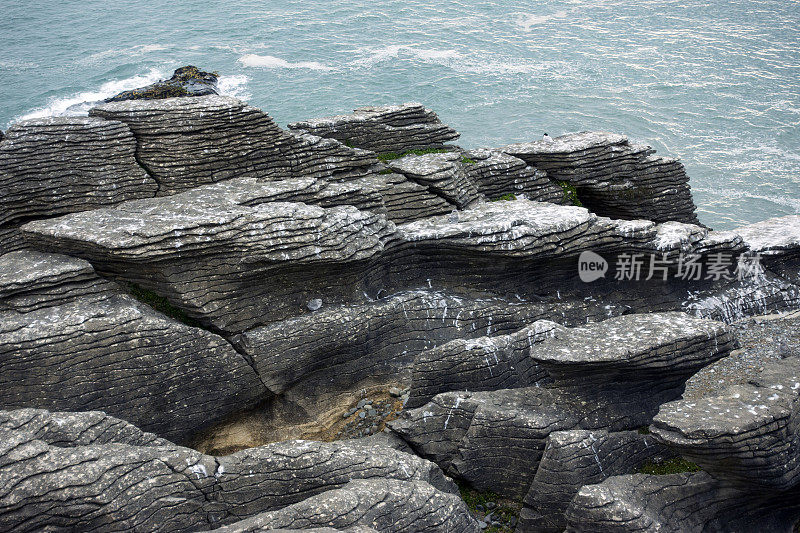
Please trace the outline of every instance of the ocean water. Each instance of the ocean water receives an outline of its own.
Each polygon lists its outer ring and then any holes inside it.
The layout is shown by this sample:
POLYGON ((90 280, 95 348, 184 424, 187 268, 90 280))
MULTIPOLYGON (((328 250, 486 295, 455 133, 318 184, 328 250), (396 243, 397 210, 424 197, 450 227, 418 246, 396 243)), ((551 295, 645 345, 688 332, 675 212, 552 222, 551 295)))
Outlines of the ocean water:
POLYGON ((281 124, 307 118, 347 112, 361 105, 418 101, 437 111, 443 120, 463 133, 459 144, 465 147, 495 146, 573 131, 602 130, 620 132, 655 147, 659 153, 680 157, 688 169, 701 221, 720 230, 780 215, 800 213, 800 0, 636 0, 545 0, 538 2, 487 1, 353 0, 300 1, 210 0, 61 0, 0 0, 4 15, 0 23, 0 127, 21 119, 63 113, 85 113, 89 102, 169 76, 174 68, 188 64, 223 73, 222 89, 267 111, 281 124))

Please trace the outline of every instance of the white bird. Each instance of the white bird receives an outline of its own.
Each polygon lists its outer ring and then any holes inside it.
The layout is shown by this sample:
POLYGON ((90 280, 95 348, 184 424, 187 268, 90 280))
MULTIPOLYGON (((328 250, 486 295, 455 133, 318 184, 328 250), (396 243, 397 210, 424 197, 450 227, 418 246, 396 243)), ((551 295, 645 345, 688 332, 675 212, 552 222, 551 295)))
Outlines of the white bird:
POLYGON ((543 134, 542 140, 546 142, 551 142, 552 140, 552 138, 546 133, 543 134))

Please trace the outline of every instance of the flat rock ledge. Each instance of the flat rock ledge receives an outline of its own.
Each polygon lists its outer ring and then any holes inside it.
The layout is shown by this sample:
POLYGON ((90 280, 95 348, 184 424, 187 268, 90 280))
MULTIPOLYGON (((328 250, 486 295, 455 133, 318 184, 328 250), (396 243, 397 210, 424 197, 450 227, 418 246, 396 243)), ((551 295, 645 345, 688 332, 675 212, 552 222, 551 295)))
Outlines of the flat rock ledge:
POLYGON ((412 406, 420 403, 420 389, 425 390, 431 366, 438 367, 438 382, 445 383, 454 379, 463 387, 459 392, 441 392, 422 406, 405 411, 390 427, 416 451, 440 465, 443 469, 481 489, 521 497, 528 493, 541 459, 547 438, 553 431, 582 430, 630 431, 648 425, 663 403, 680 397, 687 379, 702 367, 728 354, 735 343, 723 324, 678 313, 625 316, 578 328, 553 327, 549 333, 541 323, 505 338, 497 337, 476 342, 478 351, 462 350, 454 354, 448 350, 454 343, 420 355, 415 362, 415 376, 424 376, 422 388, 412 382, 412 406), (521 373, 511 383, 501 379, 497 384, 514 387, 484 390, 495 376, 509 375, 512 369, 521 373), (529 366, 514 367, 514 342, 518 350, 528 351, 529 366), (510 356, 496 346, 510 344, 510 356), (476 369, 482 358, 485 366, 481 373, 476 369), (465 367, 474 369, 471 374, 462 373, 465 367), (546 375, 551 383, 542 381, 546 375))
POLYGON ((459 135, 455 130, 442 123, 434 112, 417 103, 409 103, 401 105, 390 105, 358 108, 351 114, 328 117, 298 122, 288 125, 290 130, 307 132, 321 137, 332 138, 352 146, 380 153, 393 152, 400 153, 411 150, 442 147, 446 142, 457 139, 459 135))
POLYGON ((800 518, 800 477, 798 473, 798 442, 797 419, 800 414, 800 365, 796 356, 769 365, 746 385, 735 385, 716 395, 693 400, 680 400, 664 404, 650 427, 654 439, 700 465, 701 472, 656 476, 639 474, 611 477, 599 484, 584 486, 574 498, 566 512, 568 531, 634 531, 735 530, 792 531, 800 518))

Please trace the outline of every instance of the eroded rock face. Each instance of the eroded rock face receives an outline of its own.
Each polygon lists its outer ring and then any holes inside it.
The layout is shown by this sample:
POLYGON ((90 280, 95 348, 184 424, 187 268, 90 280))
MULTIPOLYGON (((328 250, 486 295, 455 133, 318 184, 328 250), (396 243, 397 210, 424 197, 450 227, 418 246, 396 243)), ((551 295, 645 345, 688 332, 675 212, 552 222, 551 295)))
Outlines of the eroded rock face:
POLYGON ((335 529, 336 531, 476 531, 476 524, 437 465, 404 452, 413 450, 474 487, 526 500, 519 530, 730 529, 731 520, 780 528, 798 520, 797 362, 786 361, 750 383, 698 400, 680 400, 686 379, 735 347, 729 330, 698 316, 730 321, 757 312, 772 312, 800 304, 798 217, 785 217, 726 233, 697 225, 683 166, 621 136, 597 133, 467 152, 444 144, 458 136, 421 105, 361 109, 352 115, 296 124, 292 133, 279 129, 266 114, 234 99, 216 96, 107 103, 93 110, 93 118, 26 122, 0 143, 0 179, 12 192, 0 202, 0 529, 230 531, 335 529), (308 426, 357 416, 359 397, 394 415, 408 390, 407 413, 392 425, 395 433, 331 444, 298 440, 259 446, 263 442, 308 434, 308 426), (677 279, 680 256, 694 255, 706 271, 724 258, 731 262, 762 254, 765 269, 748 278, 677 279), (705 472, 666 477, 633 476, 643 460, 680 453, 701 465, 705 472), (652 254, 672 266, 614 280, 614 268, 623 260, 652 254), (581 280, 576 269, 582 252, 591 251, 609 264, 605 279, 581 280), (124 286, 157 308, 205 328, 184 325, 121 293, 124 286), (569 205, 559 181, 575 187, 588 209, 569 205), (216 457, 170 443, 166 438, 222 454, 244 446, 256 447, 216 457), (251 440, 235 441, 239 430, 263 431, 251 440), (29 408, 107 412, 53 413, 29 408), (395 152, 381 165, 374 152, 395 152), (634 431, 652 422, 652 437, 634 431), (402 155, 411 148, 438 149, 402 155))
POLYGON ((139 100, 106 103, 92 109, 89 115, 126 123, 136 136, 138 160, 159 184, 158 195, 172 194, 197 186, 238 177, 255 177, 261 179, 281 179, 291 177, 308 177, 364 175, 367 167, 377 162, 373 154, 363 150, 351 149, 334 140, 303 134, 290 134, 280 129, 267 114, 230 97, 216 96, 201 96, 149 101, 139 100))
POLYGON ((0 401, 7 407, 36 407, 60 410, 102 410, 130 421, 147 430, 172 439, 184 440, 213 420, 218 420, 266 397, 266 391, 251 367, 225 340, 211 333, 175 322, 127 296, 118 295, 101 301, 90 298, 29 311, 23 314, 13 311, 0 312, 0 401))
POLYGON ((551 321, 538 321, 511 334, 480 337, 476 339, 457 339, 418 354, 414 361, 409 398, 404 407, 411 409, 422 406, 439 393, 463 390, 476 391, 505 389, 530 386, 550 381, 548 373, 530 357, 534 344, 541 342, 553 335, 561 326, 551 321))
POLYGON ((698 464, 704 472, 663 476, 640 475, 612 477, 597 485, 585 486, 577 494, 566 513, 570 531, 683 531, 687 529, 702 531, 736 530, 791 531, 800 518, 800 484, 797 421, 799 413, 800 367, 797 356, 770 364, 746 385, 734 385, 717 394, 693 400, 679 400, 663 405, 651 426, 652 435, 658 441, 698 464))
POLYGON ((475 149, 464 153, 461 161, 467 174, 475 183, 478 190, 489 200, 495 200, 507 194, 522 195, 528 199, 559 204, 567 203, 563 190, 549 179, 546 172, 529 166, 526 162, 518 158, 496 150, 482 149, 475 149))
POLYGON ((634 473, 649 461, 659 461, 670 457, 674 454, 667 448, 656 443, 652 436, 633 431, 611 432, 600 430, 572 430, 552 432, 546 442, 544 452, 529 491, 525 497, 517 529, 519 533, 531 531, 543 531, 562 532, 567 525, 565 513, 574 496, 583 486, 597 484, 610 477, 634 473))
POLYGON ((338 528, 347 528, 359 523, 369 524, 381 532, 393 533, 425 531, 461 532, 478 533, 480 529, 475 519, 470 516, 465 504, 458 495, 442 493, 425 482, 389 480, 355 480, 337 490, 330 491, 276 511, 261 514, 218 530, 217 533, 239 533, 263 531, 273 531, 277 528, 294 529, 331 525, 338 528))
POLYGON ((449 141, 457 139, 459 135, 455 130, 443 124, 434 112, 417 103, 408 103, 403 105, 368 107, 357 108, 351 115, 342 115, 310 120, 289 124, 291 130, 305 131, 317 136, 336 139, 349 145, 379 153, 393 152, 400 153, 414 149, 439 148, 449 141))
POLYGON ((81 117, 51 117, 24 121, 12 126, 0 145, 0 190, 4 191, 0 199, 0 229, 31 218, 52 216, 116 204, 128 200, 155 196, 158 185, 136 162, 136 140, 129 127, 121 122, 81 117))
POLYGON ((80 300, 86 303, 107 299, 119 291, 114 284, 99 277, 89 263, 81 259, 60 255, 27 250, 21 250, 0 255, 0 312, 9 311, 24 313, 47 307, 51 307, 80 300))
POLYGON ((553 379, 553 384, 482 392, 448 392, 437 395, 427 404, 405 412, 403 418, 389 425, 419 453, 478 488, 520 496, 527 492, 542 455, 546 439, 553 431, 578 429, 631 430, 649 423, 661 404, 679 397, 688 378, 700 368, 728 354, 734 343, 723 324, 675 313, 624 316, 580 328, 554 329, 552 335, 529 347, 530 358, 553 379))
POLYGON ((533 167, 546 171, 551 179, 567 182, 576 188, 581 202, 600 215, 624 219, 646 219, 658 222, 675 221, 698 224, 684 166, 677 160, 654 155, 654 150, 649 146, 630 143, 624 135, 600 132, 580 132, 546 140, 515 144, 503 147, 502 151, 523 160, 533 167))
POLYGON ((403 175, 410 180, 426 187, 435 194, 443 198, 455 207, 462 208, 469 206, 479 200, 480 194, 475 184, 470 178, 461 162, 462 156, 457 152, 448 152, 420 155, 411 154, 389 162, 388 166, 392 170, 403 175))
POLYGON ((653 422, 653 435, 662 442, 674 448, 700 465, 703 469, 719 479, 744 485, 752 490, 785 491, 800 484, 800 435, 798 419, 800 415, 800 359, 792 357, 783 361, 772 363, 765 368, 764 372, 751 380, 751 384, 730 387, 721 394, 692 401, 678 401, 664 405, 653 422))
POLYGON ((577 494, 567 510, 568 532, 636 532, 731 531, 764 531, 787 532, 792 530, 800 514, 798 493, 789 494, 781 501, 767 499, 723 485, 705 472, 698 472, 656 476, 638 474, 612 477, 597 485, 584 486, 577 494))
POLYGON ((383 216, 349 206, 322 208, 301 203, 273 202, 250 206, 237 203, 238 199, 225 196, 206 202, 172 196, 126 204, 117 209, 108 209, 76 214, 56 220, 28 223, 25 228, 44 248, 65 249, 89 260, 98 268, 161 294, 206 325, 222 331, 237 332, 256 325, 306 312, 307 302, 322 295, 327 303, 349 301, 364 293, 363 264, 382 252, 388 237, 394 232, 394 225, 383 216))
POLYGON ((339 517, 348 527, 369 526, 372 520, 386 517, 380 530, 385 532, 390 517, 427 520, 430 531, 476 531, 477 526, 456 494, 456 488, 433 463, 379 444, 290 442, 255 448, 224 457, 212 457, 170 443, 102 413, 62 413, 28 409, 16 411, 0 411, 0 480, 4 489, 0 497, 0 527, 6 531, 104 531, 113 530, 172 531, 206 531, 263 512, 273 512, 277 523, 281 516, 312 519, 332 510, 331 504, 342 499, 340 488, 349 486, 349 492, 363 498, 363 505, 339 517), (377 502, 391 502, 391 512, 385 514, 369 508, 369 501, 377 502))

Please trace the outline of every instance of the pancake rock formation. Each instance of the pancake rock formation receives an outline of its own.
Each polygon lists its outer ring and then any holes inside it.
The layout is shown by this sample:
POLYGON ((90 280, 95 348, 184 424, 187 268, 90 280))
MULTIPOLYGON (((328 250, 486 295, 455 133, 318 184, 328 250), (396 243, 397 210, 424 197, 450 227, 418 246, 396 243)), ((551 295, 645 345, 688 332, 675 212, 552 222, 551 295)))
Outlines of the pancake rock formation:
POLYGON ((266 112, 214 92, 215 74, 179 68, 173 81, 99 104, 85 117, 57 117, 19 122, 0 137, 0 516, 2 531, 264 531, 476 533, 490 526, 515 531, 791 531, 799 519, 798 366, 791 347, 759 374, 720 384, 714 365, 738 360, 745 318, 800 310, 800 217, 781 217, 724 232, 699 225, 683 164, 616 133, 586 132, 501 147, 461 149, 457 132, 421 104, 363 107, 347 115, 296 122, 283 130, 266 112), (489 507, 487 490, 511 501, 512 510, 489 507), (714 381, 714 393, 700 394, 693 380, 714 381))

